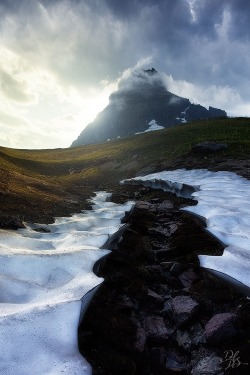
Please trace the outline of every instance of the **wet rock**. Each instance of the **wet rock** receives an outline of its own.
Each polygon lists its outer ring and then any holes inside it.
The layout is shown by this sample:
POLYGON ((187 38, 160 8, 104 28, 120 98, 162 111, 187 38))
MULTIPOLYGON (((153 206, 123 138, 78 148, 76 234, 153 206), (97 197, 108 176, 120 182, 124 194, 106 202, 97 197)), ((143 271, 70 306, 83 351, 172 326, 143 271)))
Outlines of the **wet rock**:
POLYGON ((160 295, 149 289, 148 288, 147 297, 147 298, 149 301, 158 305, 163 305, 164 301, 163 297, 160 296, 160 295))
POLYGON ((179 264, 181 263, 175 262, 174 263, 170 269, 170 271, 171 275, 176 276, 177 276, 182 272, 184 268, 183 265, 179 264))
POLYGON ((176 335, 176 340, 178 344, 179 347, 187 351, 190 350, 191 346, 191 340, 188 332, 187 331, 183 331, 177 330, 176 335))
POLYGON ((133 303, 130 298, 126 297, 127 296, 122 296, 120 301, 119 302, 117 306, 119 310, 125 312, 130 313, 133 309, 134 304, 133 303))
POLYGON ((173 261, 169 262, 161 262, 160 265, 166 270, 170 270, 173 265, 175 262, 171 262, 173 261))
POLYGON ((199 305, 197 302, 190 297, 186 296, 176 296, 172 301, 172 308, 174 316, 175 321, 179 324, 182 324, 186 322, 197 312, 199 305))
POLYGON ((212 355, 205 357, 198 361, 191 371, 191 375, 223 375, 222 364, 222 360, 221 358, 217 356, 212 354, 212 355))
POLYGON ((173 223, 168 223, 168 225, 167 227, 163 227, 159 225, 159 226, 151 228, 148 229, 149 234, 153 236, 158 236, 169 237, 178 229, 178 225, 176 223, 172 222, 173 223))
POLYGON ((155 343, 159 343, 161 344, 167 341, 171 333, 169 329, 167 329, 162 317, 158 316, 149 316, 144 319, 143 325, 146 332, 149 340, 154 342, 155 343))
POLYGON ((150 203, 146 201, 137 201, 135 207, 138 210, 143 211, 147 211, 156 212, 156 208, 155 205, 150 203))
POLYGON ((164 317, 170 316, 171 318, 172 314, 172 310, 171 301, 166 301, 164 304, 164 306, 162 310, 161 311, 161 315, 164 317))
POLYGON ((166 228, 161 227, 163 226, 158 226, 154 228, 149 228, 148 230, 149 234, 156 237, 158 236, 169 237, 170 235, 169 230, 166 228))
POLYGON ((159 210, 157 211, 164 211, 173 209, 174 206, 172 202, 170 201, 164 200, 166 201, 164 201, 158 205, 157 209, 159 210))
POLYGON ((204 331, 202 327, 199 323, 192 325, 188 330, 183 331, 179 330, 177 330, 176 335, 176 340, 178 344, 179 347, 185 349, 183 350, 189 351, 191 348, 199 346, 200 344, 204 344, 206 341, 204 334, 204 331))
POLYGON ((168 371, 172 371, 181 375, 183 375, 187 373, 187 368, 186 359, 174 350, 170 350, 167 352, 166 359, 166 364, 165 366, 168 371))
POLYGON ((192 270, 194 269, 189 269, 185 271, 179 276, 179 278, 184 288, 188 288, 196 282, 199 278, 197 274, 192 270))
POLYGON ((159 265, 152 265, 150 266, 149 266, 144 267, 152 272, 159 274, 162 272, 162 267, 159 265))
POLYGON ((189 332, 191 340, 192 346, 198 346, 205 343, 206 341, 205 335, 204 334, 204 330, 200 323, 196 323, 190 327, 189 332))
POLYGON ((49 233, 50 231, 50 230, 44 227, 39 227, 41 228, 37 228, 33 229, 34 231, 42 233, 49 233))
POLYGON ((178 278, 169 276, 167 277, 166 277, 165 281, 167 285, 168 285, 172 288, 179 290, 182 286, 178 278))
POLYGON ((235 326, 234 328, 233 322, 234 322, 236 318, 235 314, 229 313, 221 313, 213 316, 208 322, 205 327, 205 336, 208 342, 213 343, 219 342, 224 340, 224 339, 235 335, 236 333, 235 326))
POLYGON ((152 251, 152 255, 151 259, 152 259, 157 262, 161 262, 161 260, 162 260, 167 256, 170 251, 171 251, 169 246, 165 245, 167 246, 162 247, 158 249, 154 249, 156 250, 152 251))
POLYGON ((25 228, 24 224, 17 218, 13 216, 1 215, 0 218, 0 228, 3 229, 11 229, 15 230, 23 228, 25 228))
POLYGON ((137 330, 136 329, 135 341, 133 346, 133 350, 134 350, 137 352, 143 352, 145 349, 147 336, 145 331, 137 319, 133 318, 132 320, 137 330))

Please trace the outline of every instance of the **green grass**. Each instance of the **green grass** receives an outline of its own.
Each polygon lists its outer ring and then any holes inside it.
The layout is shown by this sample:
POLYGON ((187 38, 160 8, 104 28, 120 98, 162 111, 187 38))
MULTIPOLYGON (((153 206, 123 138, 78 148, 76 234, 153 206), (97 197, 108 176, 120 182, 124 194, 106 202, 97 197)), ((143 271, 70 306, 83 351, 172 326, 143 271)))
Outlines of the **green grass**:
MULTIPOLYGON (((119 187, 119 181, 124 178, 132 177, 143 169, 151 165, 156 169, 174 166, 177 160, 182 160, 185 167, 185 159, 190 153, 192 146, 203 141, 213 141, 226 142, 229 146, 227 150, 211 156, 242 160, 248 159, 250 154, 250 119, 245 118, 237 119, 222 119, 198 121, 188 124, 174 127, 160 131, 147 133, 117 140, 98 144, 65 149, 43 150, 19 150, 0 147, 0 185, 1 213, 17 213, 25 217, 33 219, 43 217, 48 219, 48 215, 61 214, 76 211, 83 207, 85 198, 89 197, 94 190, 101 189, 114 189, 119 187)), ((197 158, 197 168, 200 162, 197 158)))

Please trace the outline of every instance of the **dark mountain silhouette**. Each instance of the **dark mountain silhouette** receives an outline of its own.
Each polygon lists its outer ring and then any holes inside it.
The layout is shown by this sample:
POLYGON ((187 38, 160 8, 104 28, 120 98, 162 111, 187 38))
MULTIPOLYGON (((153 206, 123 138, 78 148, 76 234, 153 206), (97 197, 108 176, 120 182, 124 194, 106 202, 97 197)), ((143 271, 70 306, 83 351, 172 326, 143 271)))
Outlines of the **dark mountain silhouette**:
POLYGON ((157 124, 166 128, 172 126, 200 119, 207 119, 217 117, 226 117, 227 115, 225 111, 215 108, 209 107, 208 111, 204 106, 193 104, 188 99, 180 97, 168 91, 165 86, 161 75, 153 67, 152 69, 140 71, 121 81, 117 91, 111 94, 109 98, 109 104, 103 111, 98 114, 95 120, 86 127, 72 144, 72 146, 76 146, 106 141, 112 139, 129 136, 139 132, 145 132, 149 127, 149 122, 155 120, 157 124))

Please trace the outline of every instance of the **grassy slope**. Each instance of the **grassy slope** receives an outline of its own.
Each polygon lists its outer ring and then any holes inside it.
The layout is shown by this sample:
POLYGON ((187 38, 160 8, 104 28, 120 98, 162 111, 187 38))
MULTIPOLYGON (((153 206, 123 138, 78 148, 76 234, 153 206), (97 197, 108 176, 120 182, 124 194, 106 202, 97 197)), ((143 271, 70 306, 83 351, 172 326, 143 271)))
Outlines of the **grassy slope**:
POLYGON ((152 132, 127 138, 119 139, 115 141, 66 149, 44 150, 20 150, 0 148, 0 214, 17 215, 21 220, 48 221, 53 220, 53 216, 65 215, 78 211, 86 206, 86 200, 94 190, 103 189, 119 189, 119 181, 124 178, 132 177, 146 168, 150 171, 162 170, 166 168, 187 167, 207 167, 211 169, 235 169, 235 162, 233 168, 225 162, 229 160, 241 163, 241 171, 248 168, 248 161, 250 153, 250 119, 240 118, 242 119, 224 119, 200 121, 156 132, 152 132), (191 151, 192 145, 209 140, 226 142, 229 146, 227 150, 209 156, 193 155, 191 151))

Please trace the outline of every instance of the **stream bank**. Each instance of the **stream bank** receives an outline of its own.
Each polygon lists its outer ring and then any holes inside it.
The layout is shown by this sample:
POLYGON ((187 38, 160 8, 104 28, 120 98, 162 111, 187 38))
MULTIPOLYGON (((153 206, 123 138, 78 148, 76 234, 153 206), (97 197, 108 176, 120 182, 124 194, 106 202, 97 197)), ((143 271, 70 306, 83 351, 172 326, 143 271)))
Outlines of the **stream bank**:
POLYGON ((249 349, 249 327, 250 305, 245 296, 238 293, 199 267, 198 254, 221 255, 223 248, 220 243, 205 231, 203 225, 198 219, 179 211, 181 207, 195 203, 194 201, 176 197, 171 194, 147 188, 133 187, 127 186, 121 193, 112 195, 112 200, 118 203, 123 203, 127 200, 136 200, 136 208, 123 220, 130 225, 123 235, 123 239, 109 256, 105 258, 98 268, 98 276, 106 278, 92 301, 87 311, 83 322, 79 328, 79 347, 82 354, 93 366, 93 375, 139 375, 190 374, 197 375, 214 374, 243 375, 249 373, 248 357, 249 349), (237 352, 240 359, 233 365, 229 357, 237 352))

